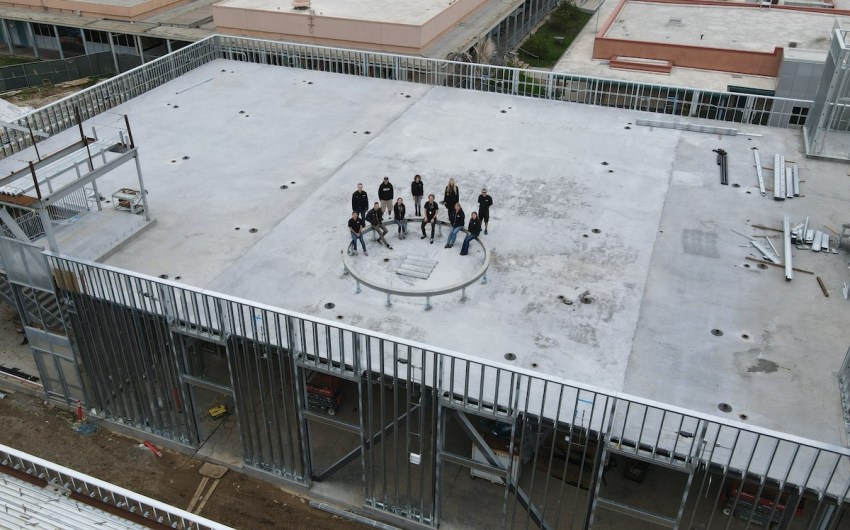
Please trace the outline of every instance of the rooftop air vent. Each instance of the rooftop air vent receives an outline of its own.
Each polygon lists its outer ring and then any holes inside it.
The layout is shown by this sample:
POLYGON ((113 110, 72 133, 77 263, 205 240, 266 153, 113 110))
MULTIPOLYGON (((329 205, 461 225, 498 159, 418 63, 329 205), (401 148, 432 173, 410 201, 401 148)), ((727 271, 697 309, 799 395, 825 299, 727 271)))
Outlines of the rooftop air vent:
POLYGON ((789 42, 789 48, 797 48, 799 44, 798 42, 789 42))
POLYGON ((305 10, 309 8, 310 6, 310 0, 293 0, 292 3, 292 7, 297 10, 305 10))

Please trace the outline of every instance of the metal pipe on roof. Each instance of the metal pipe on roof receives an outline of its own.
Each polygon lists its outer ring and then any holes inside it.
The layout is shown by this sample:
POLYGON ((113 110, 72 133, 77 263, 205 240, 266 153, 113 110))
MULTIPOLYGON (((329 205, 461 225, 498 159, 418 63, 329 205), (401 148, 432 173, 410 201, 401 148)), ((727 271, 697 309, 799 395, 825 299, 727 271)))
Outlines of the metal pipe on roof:
POLYGON ((793 192, 794 188, 793 181, 793 174, 791 168, 786 167, 784 172, 785 174, 785 188, 786 198, 790 199, 794 197, 794 193, 793 192))
POLYGON ((793 163, 791 167, 792 172, 793 188, 793 196, 800 196, 800 183, 798 167, 796 163, 793 163))
POLYGON ((753 148, 753 152, 760 194, 765 197, 766 193, 759 152, 758 148, 753 148))
POLYGON ((774 158, 774 186, 773 190, 774 194, 774 200, 781 201, 785 200, 785 192, 784 188, 785 186, 784 173, 781 168, 784 168, 784 157, 777 153, 774 158))
POLYGON ((790 220, 788 215, 785 215, 783 222, 784 252, 784 260, 786 281, 791 281, 793 278, 792 255, 790 233, 790 220))

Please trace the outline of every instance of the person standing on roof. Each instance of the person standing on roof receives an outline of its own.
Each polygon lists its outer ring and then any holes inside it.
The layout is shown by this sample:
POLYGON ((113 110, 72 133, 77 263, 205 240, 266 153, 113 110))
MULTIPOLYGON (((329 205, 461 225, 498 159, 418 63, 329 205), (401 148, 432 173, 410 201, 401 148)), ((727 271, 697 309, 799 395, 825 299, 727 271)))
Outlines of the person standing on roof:
POLYGON ((361 225, 365 225, 365 217, 368 206, 368 194, 363 189, 363 184, 358 182, 357 189, 352 196, 352 210, 358 213, 361 225))
POLYGON ((379 241, 385 245, 388 249, 392 250, 391 246, 384 237, 388 231, 383 222, 383 212, 379 203, 375 202, 373 207, 366 215, 367 220, 378 235, 379 241))
POLYGON ((421 208, 422 198, 424 194, 424 184, 422 181, 421 176, 417 174, 414 179, 411 185, 411 192, 414 200, 415 210, 415 215, 418 216, 422 215, 421 212, 421 208))
POLYGON ((484 225, 484 234, 487 235, 487 230, 489 219, 489 209, 493 204, 492 197, 489 196, 486 188, 483 188, 478 198, 479 209, 478 214, 478 218, 484 225))
POLYGON ((357 255, 357 241, 360 241, 364 255, 368 256, 364 239, 362 233, 362 225, 357 211, 353 211, 351 217, 348 222, 348 226, 351 238, 351 241, 349 251, 349 255, 357 255))
POLYGON ((455 206, 459 201, 459 189, 456 185, 454 179, 450 179, 445 189, 443 202, 447 210, 450 223, 455 213, 455 206))
POLYGON ((390 182, 388 177, 384 176, 382 184, 379 187, 378 197, 381 203, 381 209, 386 212, 387 219, 391 219, 393 212, 393 205, 394 191, 393 186, 390 182))
POLYGON ((405 239, 406 235, 407 221, 405 218, 406 212, 406 207, 401 196, 397 200, 393 210, 394 216, 393 218, 398 226, 398 231, 399 239, 405 239))
POLYGON ((424 216, 421 225, 422 234, 421 239, 425 239, 427 237, 426 232, 426 225, 431 223, 431 236, 430 243, 433 244, 435 227, 436 225, 439 207, 435 200, 434 194, 429 194, 427 202, 423 206, 424 216))

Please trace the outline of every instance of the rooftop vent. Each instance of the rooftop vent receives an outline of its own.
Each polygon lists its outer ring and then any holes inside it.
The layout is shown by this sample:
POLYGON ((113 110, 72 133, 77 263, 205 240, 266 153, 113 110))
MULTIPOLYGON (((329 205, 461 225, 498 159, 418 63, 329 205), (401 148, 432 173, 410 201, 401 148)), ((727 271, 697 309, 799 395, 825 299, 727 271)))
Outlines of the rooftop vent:
POLYGON ((292 3, 292 7, 297 10, 304 10, 309 9, 310 5, 310 0, 293 0, 292 3))
POLYGON ((682 19, 678 18, 670 18, 668 21, 668 25, 677 26, 681 26, 682 24, 682 19))
POLYGON ((799 44, 798 42, 789 42, 788 48, 797 48, 799 44))

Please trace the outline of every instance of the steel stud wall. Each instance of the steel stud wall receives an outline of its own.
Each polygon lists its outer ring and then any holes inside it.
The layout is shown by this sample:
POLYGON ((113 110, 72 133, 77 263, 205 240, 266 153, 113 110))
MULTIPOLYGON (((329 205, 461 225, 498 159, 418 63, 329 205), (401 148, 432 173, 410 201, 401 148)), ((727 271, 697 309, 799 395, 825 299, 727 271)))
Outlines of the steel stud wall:
POLYGON ((86 377, 87 394, 104 419, 121 422, 193 446, 200 444, 188 420, 179 428, 164 428, 176 416, 191 417, 189 406, 178 413, 172 387, 185 388, 195 377, 185 369, 175 335, 205 341, 225 352, 235 406, 245 466, 305 485, 332 479, 337 471, 349 465, 360 465, 362 502, 370 508, 433 527, 458 515, 451 503, 458 471, 465 468, 499 478, 503 486, 481 494, 481 516, 493 516, 493 506, 501 506, 496 524, 504 528, 591 528, 603 510, 672 527, 727 528, 734 515, 757 523, 763 511, 725 513, 722 508, 741 505, 747 496, 771 499, 784 528, 836 528, 847 519, 846 501, 850 487, 850 451, 669 406, 501 366, 360 329, 170 283, 101 265, 51 255, 48 261, 63 285, 58 294, 68 315, 69 329, 86 377), (655 514, 621 500, 608 488, 605 474, 613 461, 637 462, 681 476, 682 488, 670 502, 679 506, 674 513, 655 514), (305 373, 330 374, 356 389, 357 418, 348 422, 312 410, 306 402, 305 373), (310 435, 320 426, 356 434, 360 445, 325 470, 312 467, 322 444, 310 435), (517 457, 504 463, 492 448, 487 429, 503 431, 517 457), (484 459, 468 456, 470 446, 484 459))

